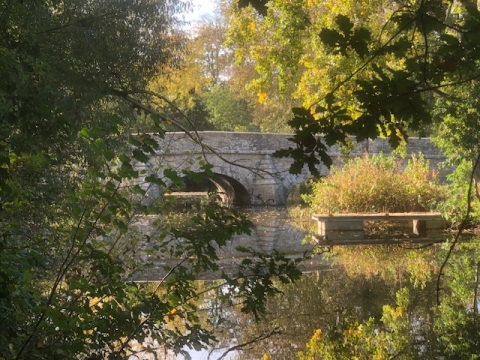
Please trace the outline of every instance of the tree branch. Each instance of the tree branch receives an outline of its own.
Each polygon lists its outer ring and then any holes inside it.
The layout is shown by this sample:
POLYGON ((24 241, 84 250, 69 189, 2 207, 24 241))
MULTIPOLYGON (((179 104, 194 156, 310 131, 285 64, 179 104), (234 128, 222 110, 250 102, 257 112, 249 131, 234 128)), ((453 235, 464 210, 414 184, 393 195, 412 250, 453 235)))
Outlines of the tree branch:
MULTIPOLYGON (((347 78, 338 83, 329 93, 333 94, 335 92, 341 88, 345 84, 354 78, 358 74, 364 70, 368 65, 376 59, 391 42, 411 25, 415 23, 416 17, 409 22, 401 28, 394 33, 380 48, 375 51, 371 57, 358 68, 349 75, 348 74, 347 78)), ((316 101, 309 106, 310 109, 321 101, 325 99, 328 94, 316 101)))
POLYGON ((131 95, 138 94, 144 94, 157 97, 171 106, 177 111, 192 125, 191 121, 185 113, 174 104, 163 96, 152 91, 144 90, 122 91, 124 90, 109 89, 113 94, 122 98, 138 108, 149 114, 158 116, 165 122, 170 122, 192 140, 193 142, 201 147, 203 159, 209 164, 207 157, 207 151, 216 156, 226 163, 230 165, 246 169, 261 177, 265 175, 272 176, 277 175, 263 169, 257 169, 230 161, 220 154, 213 148, 205 144, 202 140, 197 130, 190 131, 178 122, 170 118, 166 118, 163 114, 133 98, 131 95))
MULTIPOLYGON (((110 202, 107 201, 98 213, 93 223, 79 245, 78 249, 74 252, 76 240, 75 239, 87 212, 87 204, 85 207, 72 235, 72 244, 66 255, 66 256, 59 270, 56 278, 52 287, 44 309, 36 322, 30 334, 23 343, 15 359, 18 360, 21 356, 26 347, 33 337, 41 323, 44 319, 46 314, 46 309, 52 304, 55 292, 66 273, 68 269, 72 264, 76 257, 78 256, 94 229, 101 216, 110 202)), ((118 186, 114 191, 115 194, 118 189, 118 186)))
MULTIPOLYGON (((271 337, 275 335, 282 334, 283 332, 284 331, 279 328, 279 326, 268 332, 262 334, 250 340, 238 345, 231 347, 224 352, 217 360, 219 360, 224 359, 227 355, 229 353, 233 351, 241 350, 246 347, 255 343, 262 341, 271 337)), ((215 349, 212 349, 209 353, 207 360, 208 359, 210 359, 211 355, 215 349)))
POLYGON ((443 274, 444 269, 463 231, 466 226, 470 216, 471 210, 471 196, 475 173, 480 163, 480 156, 477 156, 470 176, 470 180, 468 189, 467 194, 467 210, 465 215, 459 227, 458 226, 458 231, 447 253, 447 255, 442 264, 437 278, 436 289, 437 301, 437 305, 441 305, 440 296, 440 292, 441 278, 443 274))

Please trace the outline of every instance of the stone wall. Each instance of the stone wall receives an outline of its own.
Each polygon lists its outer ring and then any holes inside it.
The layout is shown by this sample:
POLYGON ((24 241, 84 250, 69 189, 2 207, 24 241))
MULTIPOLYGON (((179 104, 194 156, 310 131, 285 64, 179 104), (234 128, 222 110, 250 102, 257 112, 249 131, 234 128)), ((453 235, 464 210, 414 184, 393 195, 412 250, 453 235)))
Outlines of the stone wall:
MULTIPOLYGON (((223 132, 199 132, 191 136, 198 136, 197 141, 192 140, 186 133, 167 133, 161 141, 161 146, 156 157, 147 164, 136 164, 137 169, 147 169, 147 174, 152 172, 161 173, 162 168, 170 166, 180 170, 189 169, 195 171, 200 169, 197 161, 204 159, 213 165, 213 172, 217 174, 217 186, 223 191, 226 202, 244 201, 249 196, 239 195, 239 184, 245 188, 246 193, 250 195, 250 203, 254 205, 280 205, 284 204, 289 193, 295 185, 301 183, 312 176, 305 167, 300 175, 290 175, 289 170, 292 160, 288 158, 275 158, 271 156, 276 150, 288 148, 294 145, 287 139, 293 135, 285 134, 223 132)), ((413 155, 421 153, 430 163, 431 170, 438 170, 439 164, 446 159, 432 143, 429 138, 410 138, 406 150, 405 164, 413 155)), ((387 140, 383 139, 376 139, 360 142, 354 147, 348 156, 363 156, 380 153, 389 154, 392 150, 387 140)), ((334 161, 334 165, 340 166, 344 158, 344 154, 339 146, 331 146, 328 153, 334 161)), ((328 175, 329 169, 322 164, 318 170, 323 175, 328 175)), ((444 169, 440 172, 440 177, 444 179, 448 171, 444 169)))
MULTIPOLYGON (((258 155, 271 155, 278 150, 290 147, 294 144, 288 140, 291 134, 253 133, 231 132, 222 132, 207 131, 198 133, 202 142, 211 148, 216 150, 219 155, 233 158, 237 155, 242 154, 248 155, 252 161, 244 161, 251 164, 259 162, 263 158, 258 155)), ((446 158, 432 142, 430 138, 411 138, 407 141, 405 162, 414 155, 423 154, 424 158, 429 161, 432 170, 437 170, 439 166, 446 158)), ((201 148, 183 133, 167 133, 165 143, 172 154, 187 150, 197 156, 202 155, 201 148)), ((364 156, 368 154, 390 154, 392 149, 387 139, 376 138, 378 139, 363 141, 357 144, 350 153, 350 156, 364 156)), ((275 165, 280 176, 286 177, 291 160, 285 159, 274 159, 275 165)), ((331 146, 328 153, 332 158, 335 165, 341 165, 343 156, 340 145, 331 146)), ((441 178, 443 179, 452 169, 440 169, 441 178)), ((328 169, 322 165, 319 170, 321 174, 328 175, 328 169)), ((303 177, 309 177, 308 170, 304 169, 303 177)))

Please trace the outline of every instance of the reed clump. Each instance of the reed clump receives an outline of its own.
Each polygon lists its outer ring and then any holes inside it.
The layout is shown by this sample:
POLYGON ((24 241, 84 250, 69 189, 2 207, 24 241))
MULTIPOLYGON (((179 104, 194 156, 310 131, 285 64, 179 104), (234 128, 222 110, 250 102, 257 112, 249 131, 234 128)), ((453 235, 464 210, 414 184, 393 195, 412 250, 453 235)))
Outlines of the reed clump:
POLYGON ((420 155, 411 158, 404 168, 401 161, 393 155, 387 156, 381 154, 372 156, 352 159, 343 166, 338 168, 332 168, 331 174, 314 184, 312 193, 303 195, 303 199, 315 213, 341 213, 364 212, 419 212, 436 210, 436 206, 441 203, 445 196, 444 188, 439 184, 438 173, 429 169, 429 163, 420 155))

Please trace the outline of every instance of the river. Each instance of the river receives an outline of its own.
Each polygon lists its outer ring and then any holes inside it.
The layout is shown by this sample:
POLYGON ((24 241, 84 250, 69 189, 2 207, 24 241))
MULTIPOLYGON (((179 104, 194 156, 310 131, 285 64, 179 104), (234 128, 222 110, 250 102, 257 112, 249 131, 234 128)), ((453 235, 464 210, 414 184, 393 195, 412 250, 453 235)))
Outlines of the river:
MULTIPOLYGON (((285 207, 253 207, 241 209, 242 213, 248 217, 254 225, 251 235, 243 234, 234 236, 225 246, 218 249, 219 260, 217 262, 220 267, 219 272, 206 272, 201 275, 201 280, 213 280, 219 278, 220 270, 229 273, 234 271, 238 263, 247 255, 243 252, 237 250, 238 246, 246 247, 265 254, 270 254, 275 251, 285 255, 290 258, 297 258, 302 257, 307 253, 311 253, 313 249, 312 245, 303 241, 307 234, 305 230, 295 225, 293 220, 285 207)), ((166 258, 161 261, 156 261, 155 265, 147 271, 136 278, 137 281, 159 281, 165 274, 164 266, 178 263, 178 259, 170 259, 166 258)), ((330 262, 317 255, 299 264, 303 272, 310 272, 329 268, 330 262)), ((147 232, 151 222, 147 220, 135 226, 147 232)), ((148 261, 148 255, 143 255, 146 261, 148 261)))
MULTIPOLYGON (((447 311, 442 307, 437 307, 437 282, 440 268, 448 251, 447 244, 419 245, 371 245, 335 246, 330 252, 310 258, 302 263, 303 276, 293 284, 277 284, 282 293, 276 295, 268 301, 265 316, 258 324, 252 317, 241 312, 238 304, 233 303, 228 306, 219 302, 221 287, 204 293, 198 304, 198 315, 209 323, 219 342, 215 349, 201 352, 189 351, 194 360, 215 360, 231 347, 241 347, 224 358, 240 360, 262 359, 264 354, 269 354, 271 360, 295 360, 299 351, 304 351, 306 344, 318 329, 325 334, 337 331, 350 319, 357 325, 373 319, 380 332, 386 325, 385 311, 400 309, 399 302, 408 299, 405 312, 409 319, 416 319, 409 327, 415 339, 420 328, 425 332, 425 338, 438 336, 435 329, 452 323, 471 313, 477 292, 474 285, 478 285, 475 273, 480 251, 479 243, 467 237, 455 251, 441 279, 442 288, 440 296, 450 306, 447 311), (456 314, 453 320, 445 320, 451 313, 456 314)), ((302 241, 309 232, 303 229, 309 227, 296 225, 285 208, 267 207, 242 209, 256 226, 252 234, 235 236, 225 247, 219 250, 219 265, 223 271, 232 271, 245 254, 235 250, 238 245, 253 248, 264 253, 277 251, 293 258, 312 251, 313 246, 302 241)), ((166 259, 144 276, 144 281, 158 281, 164 273, 162 266, 174 259, 166 259)), ((205 273, 200 288, 218 285, 218 273, 205 273)))

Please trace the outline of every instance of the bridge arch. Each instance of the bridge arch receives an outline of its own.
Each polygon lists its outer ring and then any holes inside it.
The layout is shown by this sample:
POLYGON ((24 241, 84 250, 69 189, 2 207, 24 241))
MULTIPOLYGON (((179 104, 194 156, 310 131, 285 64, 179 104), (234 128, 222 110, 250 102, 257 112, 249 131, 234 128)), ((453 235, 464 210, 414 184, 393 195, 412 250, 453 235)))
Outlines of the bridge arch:
POLYGON ((204 173, 197 173, 200 177, 200 181, 194 181, 186 177, 183 178, 185 185, 183 188, 177 189, 181 192, 207 192, 216 191, 222 200, 222 203, 228 206, 246 206, 251 205, 251 196, 247 189, 237 180, 230 176, 223 174, 214 172, 211 176, 208 176, 204 173))
POLYGON ((229 206, 233 205, 236 206, 244 206, 251 205, 251 197, 248 191, 240 182, 233 178, 222 174, 214 173, 213 176, 209 177, 210 181, 214 183, 221 198, 223 203, 229 206))

